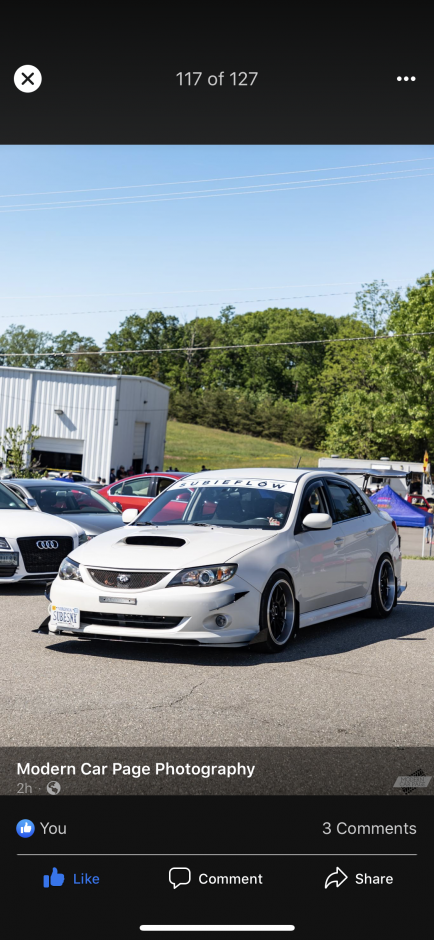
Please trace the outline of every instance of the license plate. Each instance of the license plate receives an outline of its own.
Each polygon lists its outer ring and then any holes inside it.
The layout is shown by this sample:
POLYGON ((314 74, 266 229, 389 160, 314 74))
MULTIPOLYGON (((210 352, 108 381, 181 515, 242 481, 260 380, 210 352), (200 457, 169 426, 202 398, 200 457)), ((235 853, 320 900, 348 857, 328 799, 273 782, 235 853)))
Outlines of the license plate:
POLYGON ((14 552, 0 552, 0 565, 9 566, 7 567, 14 566, 18 566, 19 562, 19 557, 18 553, 14 552))
POLYGON ((66 607, 62 606, 52 605, 51 612, 51 621, 56 627, 61 626, 71 626, 76 628, 80 628, 80 612, 78 608, 66 607))
POLYGON ((127 605, 137 605, 137 599, 135 598, 118 597, 106 596, 100 596, 99 599, 100 603, 126 604, 127 605))

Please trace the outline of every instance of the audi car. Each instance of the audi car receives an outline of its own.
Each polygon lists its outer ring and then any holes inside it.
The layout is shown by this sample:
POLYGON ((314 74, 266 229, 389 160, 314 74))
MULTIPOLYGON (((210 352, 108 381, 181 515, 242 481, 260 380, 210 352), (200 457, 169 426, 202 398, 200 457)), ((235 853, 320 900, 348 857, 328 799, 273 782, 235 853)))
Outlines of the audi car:
POLYGON ((256 645, 259 649, 276 653, 283 650, 301 628, 360 611, 368 611, 375 617, 388 618, 405 586, 401 585, 401 555, 396 525, 386 512, 378 510, 357 486, 333 472, 304 469, 247 469, 194 473, 172 484, 139 514, 132 508, 123 513, 125 529, 111 531, 71 552, 62 563, 51 590, 50 634, 69 634, 79 638, 234 647, 256 645))
POLYGON ((59 517, 60 516, 71 522, 77 522, 85 531, 88 538, 92 538, 110 529, 123 526, 121 510, 120 505, 110 502, 86 484, 77 484, 69 481, 38 479, 13 479, 6 484, 9 489, 27 502, 29 506, 35 510, 59 517))
POLYGON ((16 495, 5 485, 0 482, 0 583, 13 583, 24 580, 29 581, 45 581, 55 576, 63 559, 87 540, 87 536, 82 526, 44 513, 35 513, 21 498, 16 495))

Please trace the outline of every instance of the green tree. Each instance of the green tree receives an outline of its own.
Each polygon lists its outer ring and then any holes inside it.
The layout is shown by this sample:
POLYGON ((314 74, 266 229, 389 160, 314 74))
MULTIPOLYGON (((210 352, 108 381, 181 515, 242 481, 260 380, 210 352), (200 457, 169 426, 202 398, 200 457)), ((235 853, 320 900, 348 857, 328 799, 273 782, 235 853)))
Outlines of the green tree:
POLYGON ((374 335, 384 330, 387 322, 393 311, 397 309, 401 299, 399 290, 392 291, 383 280, 379 281, 375 280, 373 282, 362 285, 362 290, 356 293, 354 309, 354 316, 368 324, 374 335))
POLYGON ((6 466, 12 470, 15 477, 36 477, 40 476, 39 469, 40 466, 39 461, 32 459, 31 454, 34 443, 39 436, 39 428, 32 424, 29 430, 24 433, 22 428, 19 424, 16 428, 10 427, 6 428, 4 437, 0 439, 0 446, 5 460, 6 466))

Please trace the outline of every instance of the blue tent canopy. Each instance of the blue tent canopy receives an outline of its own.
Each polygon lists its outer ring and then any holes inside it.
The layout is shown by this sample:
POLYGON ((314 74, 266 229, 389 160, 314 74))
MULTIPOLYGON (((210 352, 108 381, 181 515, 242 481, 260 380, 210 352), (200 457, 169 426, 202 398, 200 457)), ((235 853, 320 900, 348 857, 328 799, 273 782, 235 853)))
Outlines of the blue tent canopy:
POLYGON ((425 511, 415 506, 401 498, 388 484, 370 497, 371 501, 376 505, 378 509, 387 511, 397 525, 407 527, 423 527, 429 525, 433 525, 433 514, 425 511))

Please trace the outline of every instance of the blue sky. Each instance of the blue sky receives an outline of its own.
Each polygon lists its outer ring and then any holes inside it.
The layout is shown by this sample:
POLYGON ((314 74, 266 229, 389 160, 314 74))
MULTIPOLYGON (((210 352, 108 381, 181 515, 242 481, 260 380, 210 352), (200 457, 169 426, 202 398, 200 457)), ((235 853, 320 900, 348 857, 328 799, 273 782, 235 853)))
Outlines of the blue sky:
POLYGON ((306 307, 339 317, 353 309, 354 293, 363 283, 382 278, 394 287, 405 286, 433 268, 434 174, 434 146, 306 146, 6 146, 0 148, 0 254, 1 261, 0 334, 11 322, 55 333, 73 329, 100 342, 131 312, 158 308, 187 320, 196 315, 217 315, 222 304, 234 303, 237 313, 274 306, 306 307), (385 162, 385 166, 369 166, 339 170, 323 169, 385 162), (222 195, 222 191, 236 193, 243 187, 258 188, 242 195, 222 195), (258 178, 218 181, 222 177, 240 177, 269 174, 258 178), (68 192, 64 191, 115 187, 103 192, 68 192), (60 201, 71 200, 74 208, 58 208, 60 201), (118 205, 103 204, 107 197, 118 197, 118 205), (355 184, 351 178, 373 180, 355 184))

